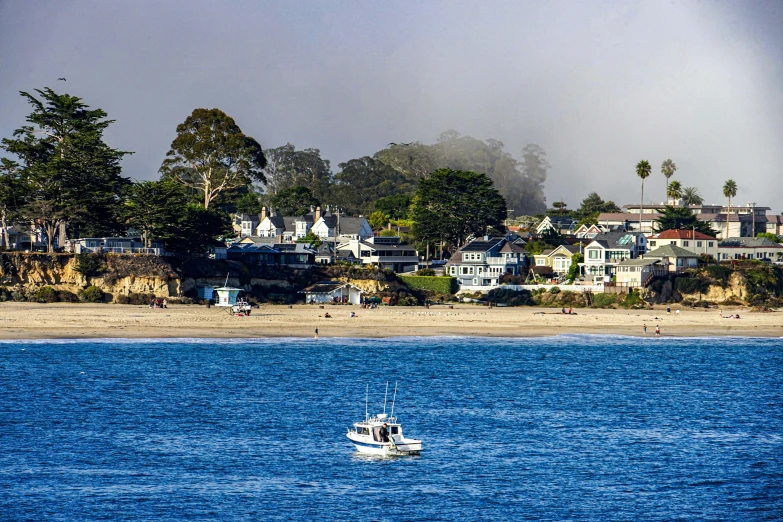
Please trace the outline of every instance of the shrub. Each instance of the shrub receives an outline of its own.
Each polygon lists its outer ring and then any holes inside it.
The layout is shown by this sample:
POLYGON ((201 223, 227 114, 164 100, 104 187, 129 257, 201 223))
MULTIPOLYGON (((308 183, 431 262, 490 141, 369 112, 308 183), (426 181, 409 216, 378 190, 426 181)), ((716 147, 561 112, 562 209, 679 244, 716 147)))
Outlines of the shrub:
POLYGON ((675 289, 682 294, 707 293, 709 291, 710 281, 703 277, 695 276, 697 277, 679 277, 675 279, 675 289))
POLYGON ((553 286, 549 291, 549 293, 555 295, 560 293, 561 291, 559 287, 557 286, 553 286))
POLYGON ((58 296, 56 291, 50 286, 44 286, 37 289, 34 293, 34 298, 36 302, 41 303, 53 303, 58 301, 58 296))
POLYGON ((74 303, 79 301, 77 295, 69 291, 63 290, 57 291, 57 297, 60 302, 65 302, 74 303))
POLYGON ((644 307, 645 303, 642 298, 640 292, 635 289, 630 293, 625 295, 619 304, 625 308, 631 308, 636 309, 644 307))
POLYGON ((424 276, 398 276, 410 289, 415 290, 431 291, 442 294, 454 294, 458 291, 458 287, 456 279, 452 277, 424 276))
POLYGON ((82 252, 76 256, 75 270, 84 276, 88 276, 96 272, 101 265, 101 260, 99 254, 90 254, 86 252, 82 252))
POLYGON ((518 291, 505 288, 496 288, 489 291, 486 296, 486 301, 495 304, 504 304, 508 306, 528 306, 536 304, 530 292, 525 290, 518 291))
POLYGON ((592 307, 599 308, 606 308, 613 307, 617 302, 617 295, 608 293, 597 293, 593 295, 592 302, 592 307))
POLYGON ((410 296, 401 298, 397 301, 397 305, 400 306, 415 306, 419 305, 419 302, 417 298, 413 296, 410 296))
POLYGON ((417 271, 415 275, 418 276, 435 276, 436 274, 434 270, 429 268, 425 268, 417 271))
POLYGON ((20 290, 13 290, 11 293, 11 297, 13 301, 19 302, 23 302, 26 301, 26 297, 24 293, 20 290))
POLYGON ((8 292, 5 288, 1 287, 0 288, 0 302, 4 302, 10 299, 11 299, 10 292, 8 292))
POLYGON ((524 283, 524 279, 520 276, 507 273, 503 273, 499 279, 499 284, 516 285, 520 285, 524 283))
POLYGON ((728 286, 732 270, 729 266, 717 264, 711 264, 703 268, 703 273, 724 289, 728 286))
POLYGON ((78 296, 80 301, 84 302, 93 303, 98 303, 103 302, 104 294, 102 290, 98 287, 94 286, 88 286, 80 292, 78 296))
POLYGON ((154 294, 138 293, 132 293, 132 292, 126 295, 121 295, 117 297, 116 301, 118 304, 141 305, 148 305, 155 298, 154 294))

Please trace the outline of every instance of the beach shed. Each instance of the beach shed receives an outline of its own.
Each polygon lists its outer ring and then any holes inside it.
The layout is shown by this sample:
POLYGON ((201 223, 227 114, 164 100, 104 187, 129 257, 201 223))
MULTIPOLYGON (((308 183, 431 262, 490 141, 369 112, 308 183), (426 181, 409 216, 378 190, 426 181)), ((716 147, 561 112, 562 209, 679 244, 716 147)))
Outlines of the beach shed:
POLYGON ((215 291, 215 285, 200 284, 195 286, 195 290, 197 294, 198 299, 209 300, 213 299, 214 289, 215 291))
POLYGON ((224 286, 214 290, 218 293, 218 298, 214 306, 233 306, 236 304, 238 293, 243 289, 238 288, 224 286))
POLYGON ((353 304, 357 305, 361 303, 362 296, 365 292, 352 284, 340 281, 323 281, 306 288, 299 293, 305 293, 305 302, 309 304, 314 303, 332 303, 332 302, 353 304))

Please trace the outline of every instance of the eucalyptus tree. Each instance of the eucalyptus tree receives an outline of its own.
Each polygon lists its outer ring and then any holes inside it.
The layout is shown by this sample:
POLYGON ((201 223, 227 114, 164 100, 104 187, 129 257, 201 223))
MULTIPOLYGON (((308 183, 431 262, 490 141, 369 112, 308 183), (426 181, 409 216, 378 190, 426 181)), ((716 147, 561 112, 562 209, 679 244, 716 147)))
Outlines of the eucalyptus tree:
POLYGON ((13 137, 2 139, 2 149, 17 157, 3 162, 4 171, 16 171, 24 198, 24 205, 20 212, 25 219, 39 223, 46 237, 49 251, 53 250, 54 242, 61 230, 68 226, 74 234, 109 235, 118 233, 125 229, 120 217, 122 212, 121 194, 131 181, 121 176, 120 162, 124 156, 131 153, 111 148, 103 140, 103 132, 114 121, 106 119, 107 113, 100 109, 90 109, 80 98, 66 94, 58 94, 49 88, 35 91, 38 97, 26 92, 19 93, 34 107, 27 119, 28 124, 14 131, 13 137))
POLYGON ((640 213, 639 222, 639 231, 642 232, 642 223, 643 203, 644 181, 651 173, 651 167, 650 163, 646 160, 641 160, 636 166, 636 173, 638 177, 642 179, 641 188, 640 213))
POLYGON ((728 198, 728 205, 726 217, 726 236, 724 239, 729 237, 729 219, 731 212, 731 198, 736 196, 737 192, 737 185, 735 181, 729 178, 724 184, 722 190, 724 196, 728 198))
POLYGON ((671 159, 667 159, 662 162, 661 169, 662 174, 665 176, 666 182, 666 191, 665 193, 668 198, 669 192, 669 179, 673 176, 677 169, 676 164, 671 159))
POLYGON ((667 191, 667 197, 674 202, 674 206, 676 206, 676 201, 682 198, 682 187, 680 181, 674 180, 668 184, 667 191))
POLYGON ((219 109, 210 109, 198 108, 181 124, 177 126, 177 134, 165 159, 162 164, 160 171, 163 175, 203 194, 203 208, 209 208, 210 203, 224 191, 239 188, 254 182, 265 182, 263 170, 266 165, 266 159, 259 143, 254 139, 244 134, 234 120, 219 109))
POLYGON ((700 193, 696 187, 685 187, 682 191, 683 204, 687 206, 694 205, 700 205, 704 202, 703 198, 700 193))

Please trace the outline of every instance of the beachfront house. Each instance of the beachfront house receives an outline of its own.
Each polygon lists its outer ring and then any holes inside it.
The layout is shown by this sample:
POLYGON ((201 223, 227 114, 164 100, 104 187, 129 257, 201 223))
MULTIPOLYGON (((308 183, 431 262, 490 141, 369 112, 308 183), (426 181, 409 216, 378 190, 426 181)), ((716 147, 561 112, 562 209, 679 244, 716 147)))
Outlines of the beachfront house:
POLYGON ((523 246, 508 242, 506 239, 498 237, 486 238, 473 240, 455 252, 449 260, 445 268, 445 273, 456 278, 460 287, 480 287, 484 288, 497 286, 501 277, 505 274, 519 275, 522 270, 528 266, 528 260, 523 246))
POLYGON ((381 268, 388 268, 398 273, 416 271, 419 260, 418 253, 414 247, 406 244, 401 244, 398 237, 371 237, 366 240, 356 239, 349 239, 337 246, 337 252, 343 257, 349 256, 357 260, 364 266, 373 266, 381 268))
MULTIPOLYGON (((756 205, 751 202, 744 205, 733 205, 729 207, 722 204, 711 204, 691 205, 687 207, 699 220, 709 223, 719 239, 723 239, 727 237, 753 237, 759 232, 766 231, 769 220, 766 215, 770 207, 756 205), (727 220, 728 213, 728 235, 726 234, 727 220)), ((638 220, 640 205, 636 203, 623 206, 624 212, 635 214, 638 220)), ((658 208, 662 208, 665 204, 655 205, 644 204, 644 214, 656 212, 658 208)), ((670 201, 666 203, 676 206, 683 206, 675 202, 670 201)))
POLYGON ((162 241, 153 240, 151 243, 152 247, 148 248, 145 245, 141 237, 106 237, 102 238, 79 238, 66 240, 64 247, 66 251, 78 254, 83 253, 145 254, 156 255, 163 255, 165 251, 162 241))
POLYGON ((718 251, 719 261, 723 261, 752 259, 773 262, 783 262, 783 245, 780 244, 767 238, 752 238, 734 237, 721 241, 718 245, 718 251))
POLYGON ((539 267, 547 267, 551 268, 551 272, 559 276, 565 275, 569 270, 572 263, 573 255, 580 252, 581 245, 561 245, 553 249, 544 250, 542 254, 534 255, 534 266, 539 267))
POLYGON ((308 243, 286 243, 264 244, 255 244, 247 242, 239 242, 228 248, 226 253, 227 259, 241 262, 246 265, 256 265, 267 266, 274 265, 295 268, 310 268, 315 262, 316 251, 308 243))
POLYGON ((649 260, 655 259, 660 260, 661 267, 666 267, 669 272, 678 273, 690 268, 696 268, 698 265, 698 255, 691 251, 675 245, 671 244, 659 247, 644 254, 642 257, 649 260))
POLYGON ((644 234, 639 232, 627 232, 622 230, 598 234, 584 249, 584 260, 581 264, 583 272, 587 278, 595 280, 607 280, 616 273, 616 266, 623 261, 637 258, 647 250, 647 240, 644 234))
POLYGON ((536 234, 539 236, 545 236, 553 234, 564 235, 573 235, 575 230, 578 225, 578 222, 572 218, 567 216, 545 216, 541 222, 536 227, 536 234))
POLYGON ((660 258, 636 258, 634 259, 627 259, 621 262, 617 265, 614 284, 611 286, 622 287, 629 289, 640 287, 645 287, 652 281, 655 276, 663 276, 669 273, 668 267, 664 266, 660 258))
POLYGON ((305 293, 305 302, 308 304, 323 304, 328 303, 351 304, 357 305, 361 304, 363 294, 365 293, 362 289, 352 284, 341 281, 323 281, 305 288, 298 293, 305 293))
POLYGON ((715 237, 690 229, 684 230, 666 230, 648 237, 648 249, 653 249, 668 245, 673 245, 690 251, 698 255, 705 254, 711 256, 717 260, 718 258, 718 241, 715 237))
POLYGON ((582 239, 591 239, 600 234, 610 230, 606 227, 600 227, 595 224, 582 224, 576 229, 575 234, 576 237, 582 239))
POLYGON ((341 216, 327 213, 315 221, 312 227, 313 233, 323 240, 336 237, 343 240, 366 240, 371 239, 374 235, 371 227, 365 217, 341 216))

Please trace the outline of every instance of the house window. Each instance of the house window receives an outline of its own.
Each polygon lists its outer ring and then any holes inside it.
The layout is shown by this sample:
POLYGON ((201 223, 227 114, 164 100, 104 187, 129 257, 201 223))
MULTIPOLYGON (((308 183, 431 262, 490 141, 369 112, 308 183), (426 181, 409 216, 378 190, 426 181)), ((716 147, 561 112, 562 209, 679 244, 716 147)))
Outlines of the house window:
POLYGON ((735 252, 734 257, 735 260, 740 259, 740 254, 736 253, 735 252))
POLYGON ((689 245, 689 241, 683 241, 683 245, 684 247, 688 247, 689 245))
POLYGON ((649 243, 651 247, 655 247, 656 245, 656 241, 650 241, 649 243))
POLYGON ((541 266, 545 265, 545 259, 537 259, 536 262, 537 266, 541 266))
POLYGON ((713 242, 709 241, 711 242, 708 242, 708 247, 712 248, 713 246, 713 242))
POLYGON ((696 244, 697 247, 702 247, 702 243, 704 242, 701 241, 697 241, 696 244))
POLYGON ((594 249, 590 249, 588 252, 588 258, 591 259, 596 259, 594 260, 600 259, 600 254, 599 250, 594 249))

